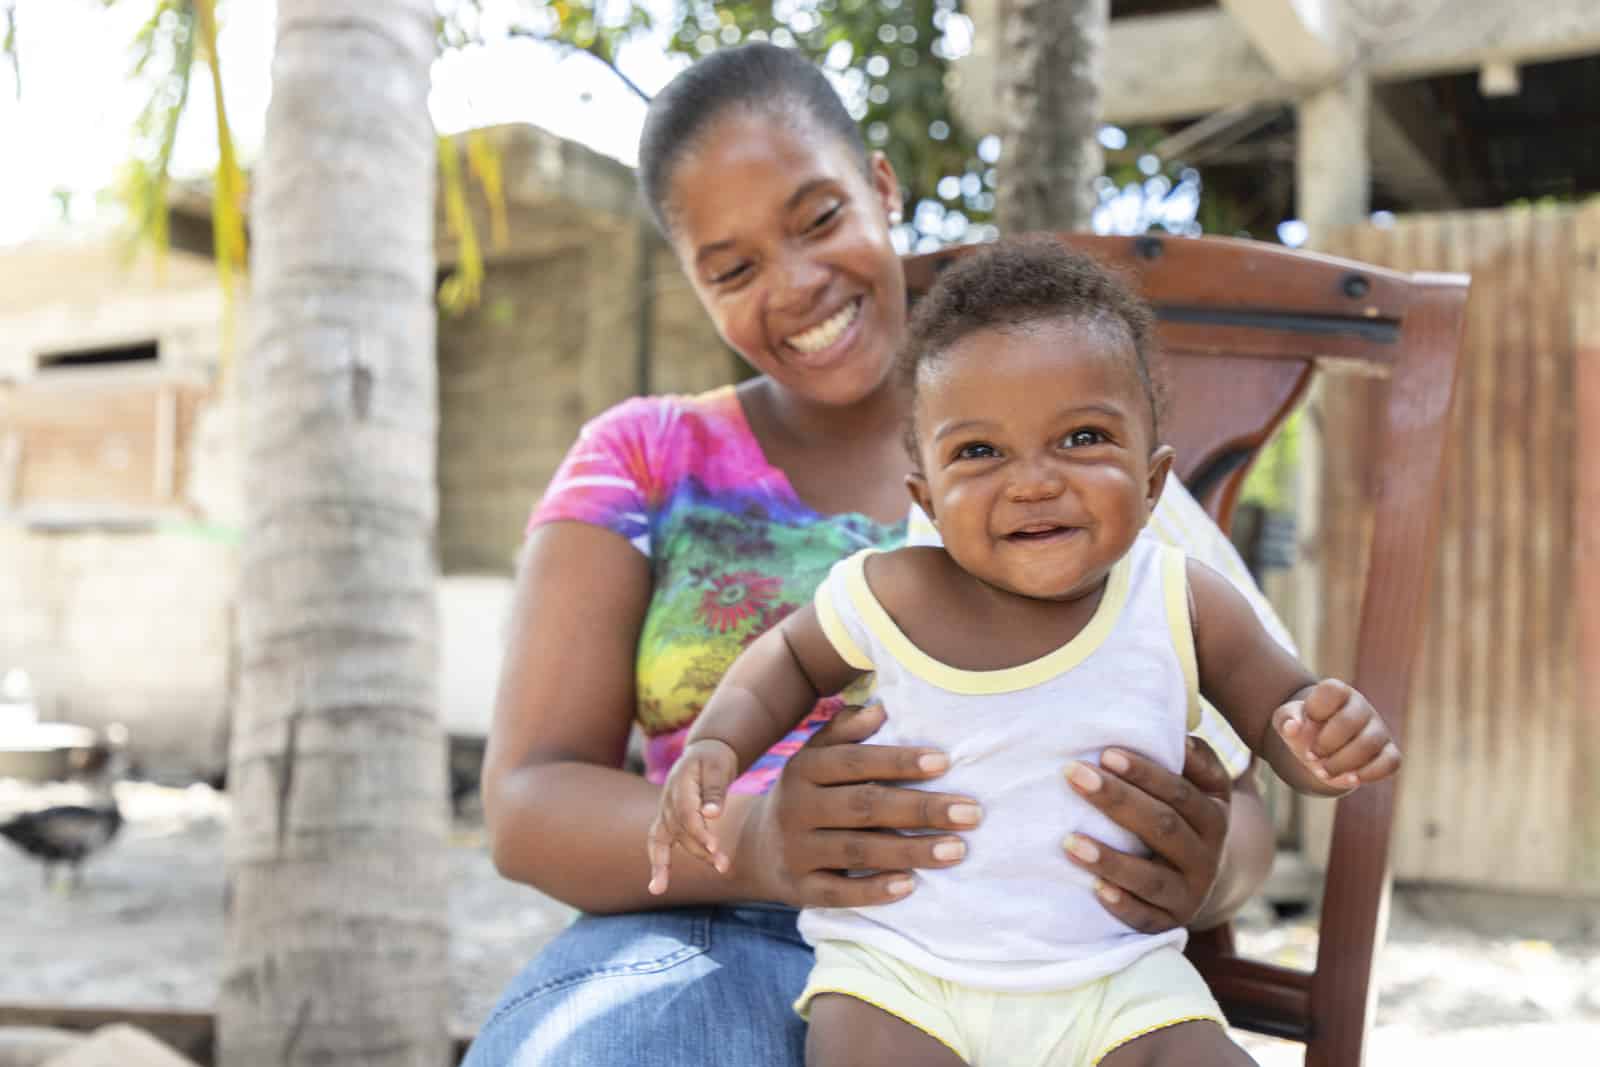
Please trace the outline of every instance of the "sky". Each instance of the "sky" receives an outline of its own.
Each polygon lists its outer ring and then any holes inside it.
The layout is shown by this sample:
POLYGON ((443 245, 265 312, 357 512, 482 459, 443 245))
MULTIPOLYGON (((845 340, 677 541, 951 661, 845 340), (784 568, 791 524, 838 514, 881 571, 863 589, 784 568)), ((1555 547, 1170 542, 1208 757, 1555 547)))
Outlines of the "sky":
MULTIPOLYGON (((102 194, 131 154, 133 127, 150 89, 131 78, 132 42, 157 0, 120 0, 107 11, 102 0, 16 0, 18 49, 22 66, 20 97, 0 63, 0 246, 117 227, 117 208, 102 194)), ((446 133, 502 123, 528 122, 632 165, 645 103, 599 61, 525 39, 504 39, 500 32, 511 12, 526 10, 522 0, 480 0, 482 35, 499 43, 445 54, 434 65, 429 105, 436 129, 446 133)), ((224 97, 240 158, 247 168, 259 153, 270 91, 276 0, 220 0, 224 97)), ((204 176, 216 165, 216 144, 209 73, 202 65, 194 71, 188 103, 175 148, 173 170, 178 178, 204 176)), ((1100 232, 1142 232, 1153 210, 1193 218, 1197 197, 1168 196, 1169 183, 1152 193, 1135 186, 1104 190, 1093 224, 1100 232)), ((645 92, 656 93, 687 60, 666 53, 662 32, 625 47, 618 64, 645 92)), ((917 224, 919 250, 953 238, 934 221, 917 224)), ((646 0, 666 21, 674 0, 646 0)), ((945 205, 932 199, 916 206, 943 214, 945 205)), ((460 0, 435 0, 445 10, 460 0)), ((1101 138, 1121 132, 1107 126, 1101 138)))
MULTIPOLYGON (((69 218, 75 229, 109 228, 116 220, 95 194, 113 184, 119 167, 130 157, 133 124, 149 93, 130 77, 133 38, 154 7, 154 0, 123 0, 108 11, 99 0, 16 0, 22 90, 19 99, 7 68, 0 63, 0 246, 61 234, 64 225, 57 190, 70 191, 69 218)), ((430 105, 436 127, 446 133, 495 123, 530 122, 632 164, 644 104, 604 66, 585 56, 568 54, 522 39, 446 55, 435 64, 430 105)), ((269 96, 275 10, 274 0, 223 0, 219 48, 223 63, 224 96, 232 130, 246 166, 259 150, 269 96)), ((206 174, 217 162, 209 76, 197 68, 174 154, 174 172, 181 177, 206 174)), ((664 85, 681 62, 647 41, 625 50, 619 61, 630 77, 652 92, 664 85)), ((485 0, 491 31, 497 13, 509 9, 516 0, 485 0)))

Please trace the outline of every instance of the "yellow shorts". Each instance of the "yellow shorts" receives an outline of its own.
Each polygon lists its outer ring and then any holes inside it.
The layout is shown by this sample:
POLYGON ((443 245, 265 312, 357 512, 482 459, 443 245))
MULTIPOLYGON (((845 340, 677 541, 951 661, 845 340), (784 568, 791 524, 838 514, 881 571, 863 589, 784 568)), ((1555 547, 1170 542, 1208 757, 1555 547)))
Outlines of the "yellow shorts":
POLYGON ((969 1064, 983 1067, 1089 1067, 1122 1044, 1147 1033, 1184 1022, 1207 1019, 1222 1024, 1223 1015, 1200 975, 1178 949, 1168 946, 1156 949, 1113 975, 1064 991, 1037 993, 996 992, 968 987, 935 977, 872 948, 851 942, 825 941, 816 945, 816 963, 795 1008, 805 1018, 812 998, 823 993, 842 993, 872 1004, 936 1038, 969 1064))

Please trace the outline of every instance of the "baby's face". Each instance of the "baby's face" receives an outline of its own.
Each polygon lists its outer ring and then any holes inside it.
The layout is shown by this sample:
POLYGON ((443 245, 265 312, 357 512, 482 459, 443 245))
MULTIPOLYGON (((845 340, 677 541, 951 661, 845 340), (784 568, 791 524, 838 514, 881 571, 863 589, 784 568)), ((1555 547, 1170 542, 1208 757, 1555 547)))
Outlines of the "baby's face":
POLYGON ((918 372, 916 423, 922 472, 910 480, 912 494, 937 525, 947 550, 962 568, 990 585, 1033 598, 1070 599, 1092 592, 1143 529, 1171 463, 1171 449, 1155 447, 1149 403, 1134 368, 1131 340, 1118 326, 1059 318, 1013 328, 979 330, 951 346, 938 361, 918 372))

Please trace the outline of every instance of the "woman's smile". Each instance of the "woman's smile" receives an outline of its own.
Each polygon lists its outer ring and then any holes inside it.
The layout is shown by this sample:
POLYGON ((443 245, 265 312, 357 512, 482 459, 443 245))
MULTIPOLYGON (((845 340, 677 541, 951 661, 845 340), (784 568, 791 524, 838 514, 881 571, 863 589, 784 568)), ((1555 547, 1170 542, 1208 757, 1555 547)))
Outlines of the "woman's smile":
POLYGON ((858 331, 853 329, 861 319, 861 309, 865 297, 857 296, 820 323, 784 339, 783 344, 791 362, 810 369, 818 369, 834 362, 848 350, 858 331))

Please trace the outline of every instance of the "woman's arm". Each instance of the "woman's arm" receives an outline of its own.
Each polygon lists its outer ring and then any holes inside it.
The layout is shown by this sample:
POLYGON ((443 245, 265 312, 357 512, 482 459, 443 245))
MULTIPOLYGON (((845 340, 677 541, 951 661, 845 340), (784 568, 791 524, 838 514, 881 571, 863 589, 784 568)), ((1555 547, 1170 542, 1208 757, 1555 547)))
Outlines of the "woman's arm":
POLYGON ((558 521, 531 534, 516 585, 514 617, 485 761, 483 796, 494 861, 502 876, 526 883, 584 911, 612 912, 739 900, 780 901, 799 905, 884 903, 897 898, 890 886, 913 868, 951 867, 960 856, 941 857, 934 850, 961 846, 953 833, 908 837, 880 833, 880 829, 962 830, 977 823, 977 810, 968 797, 886 787, 885 781, 924 781, 943 773, 944 758, 931 750, 849 744, 876 729, 875 713, 851 713, 823 731, 788 763, 775 789, 761 798, 732 797, 723 817, 729 837, 740 844, 729 876, 686 861, 665 896, 651 896, 646 888, 650 868, 643 843, 659 804, 660 788, 620 769, 635 711, 635 650, 651 592, 649 562, 621 536, 588 524, 558 521), (873 868, 882 872, 871 878, 847 878, 835 872, 843 868, 873 868))
POLYGON ((659 798, 659 788, 620 768, 635 713, 635 650, 651 592, 649 562, 620 535, 583 523, 558 521, 531 533, 516 583, 513 620, 485 759, 483 786, 485 816, 496 867, 506 878, 527 883, 583 910, 604 911, 729 899, 737 890, 725 879, 688 862, 667 898, 648 899, 644 889, 648 868, 642 843, 659 798))

